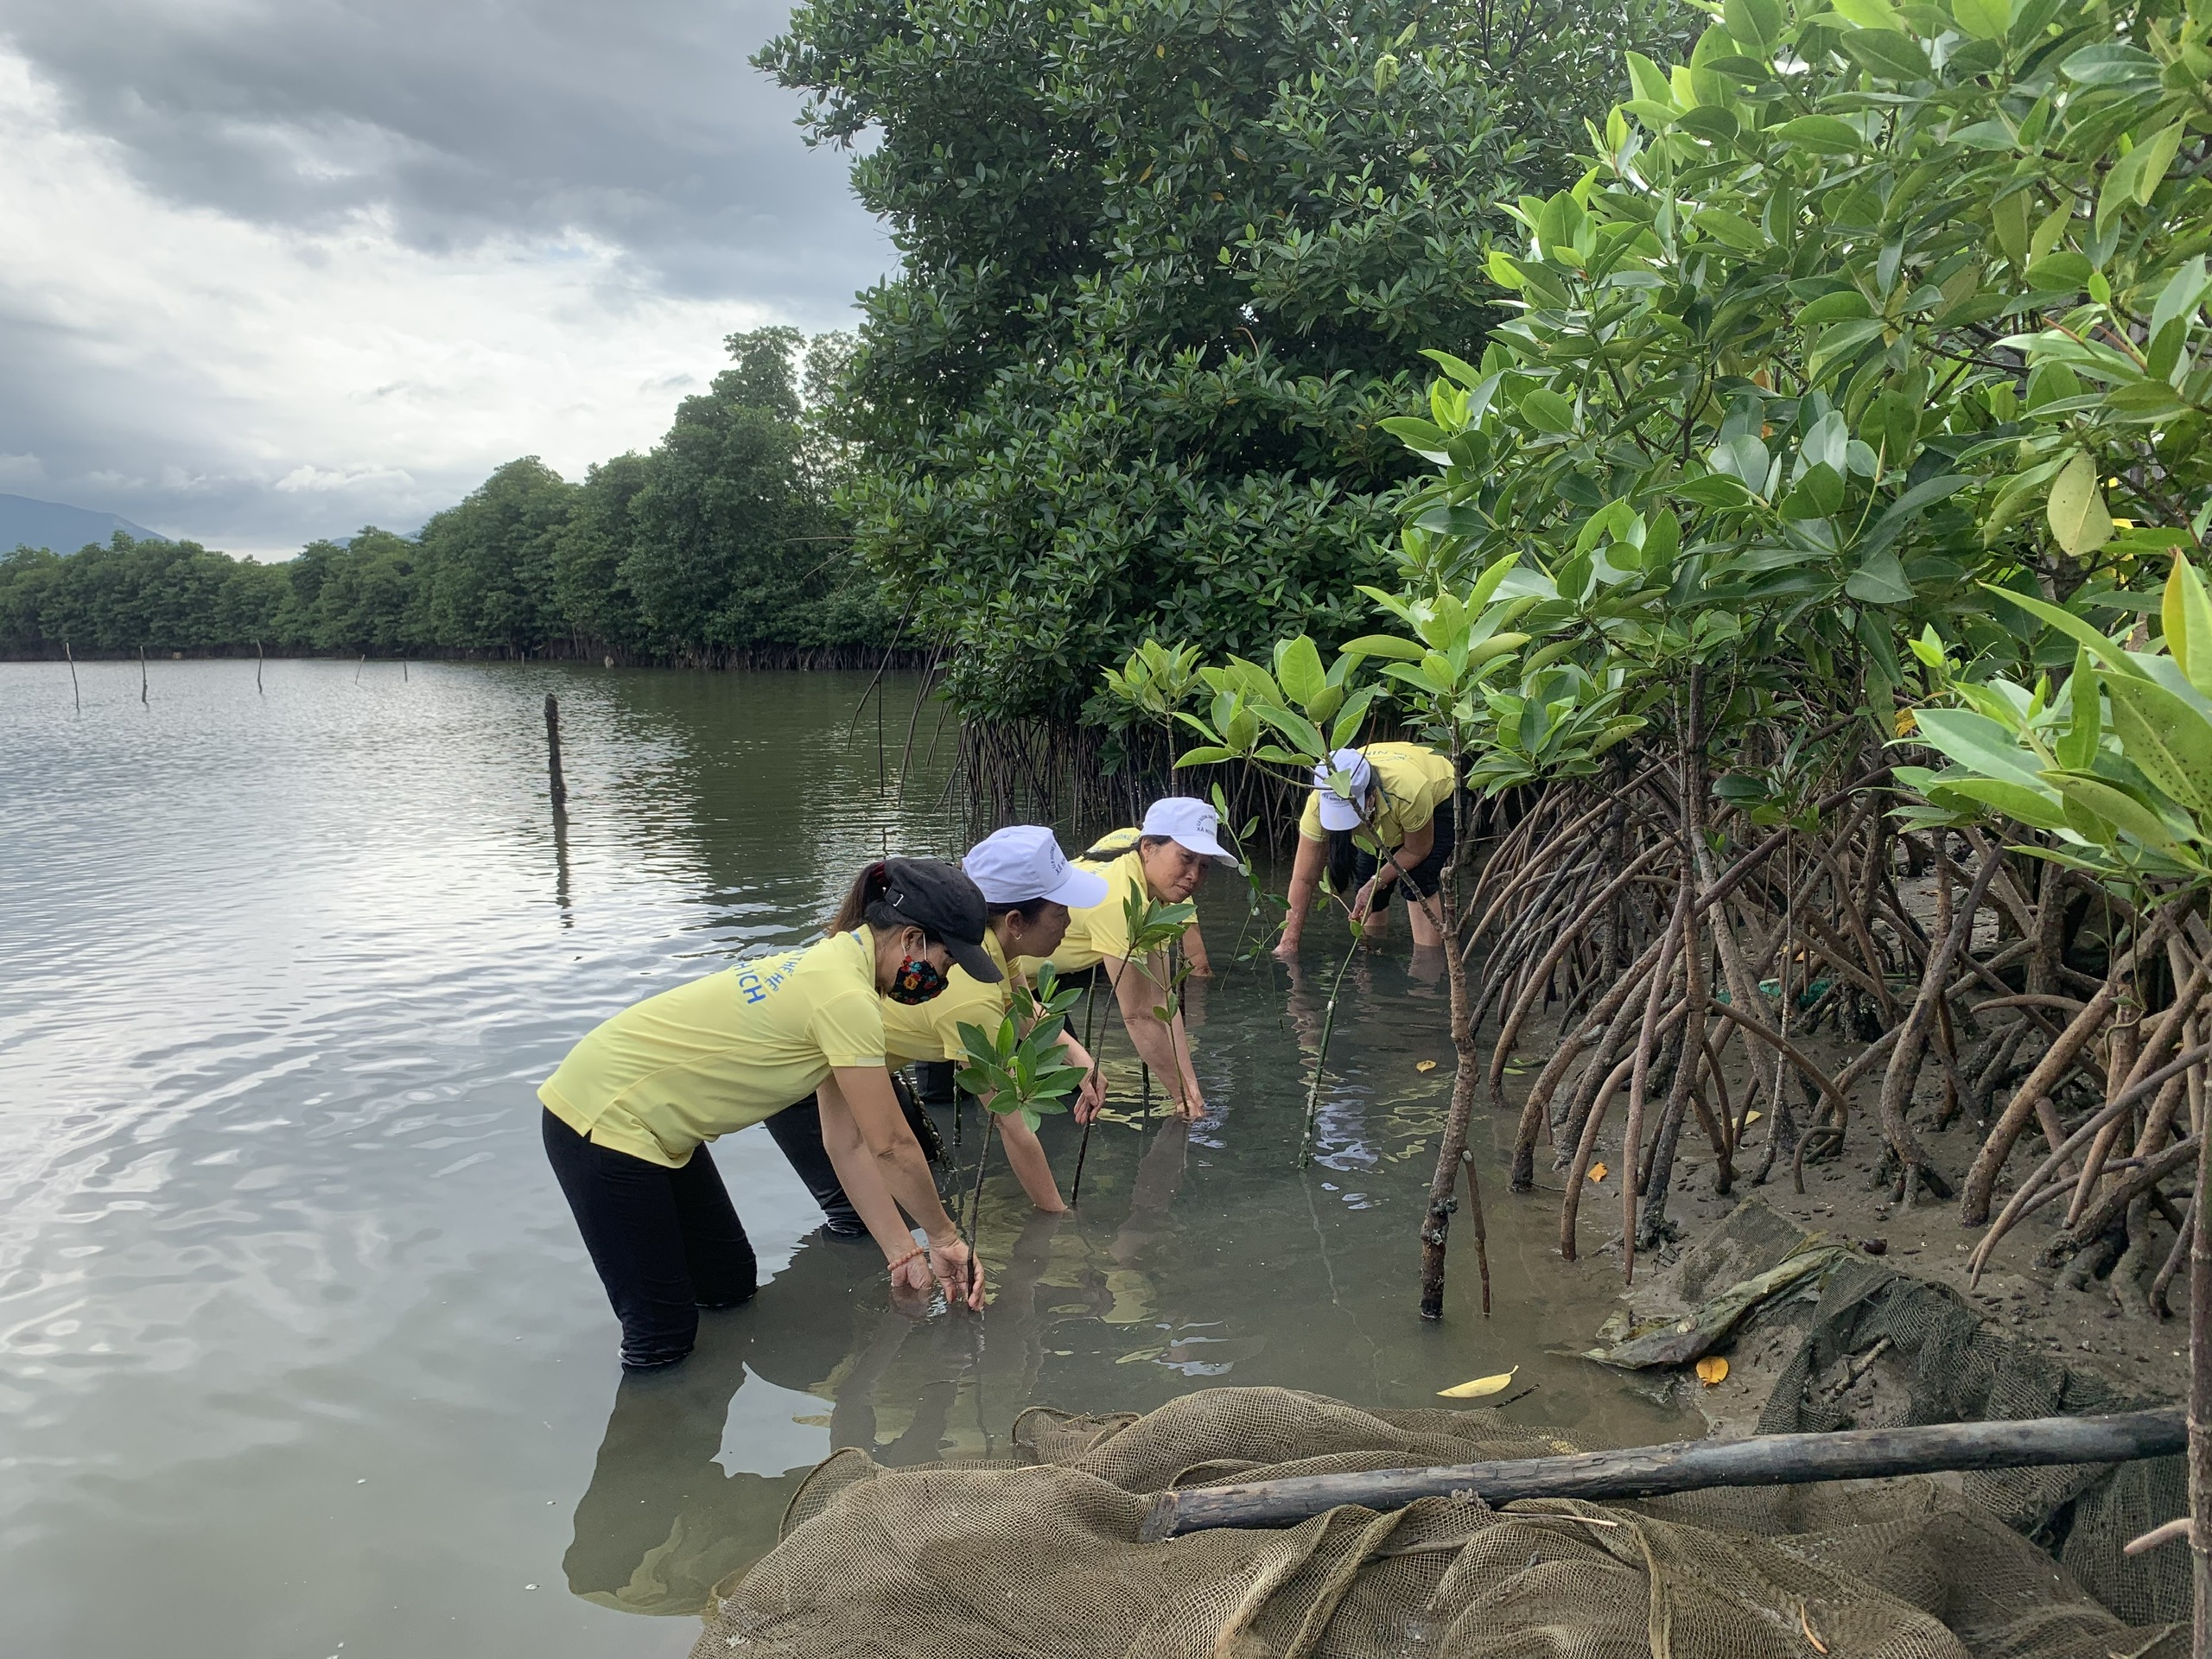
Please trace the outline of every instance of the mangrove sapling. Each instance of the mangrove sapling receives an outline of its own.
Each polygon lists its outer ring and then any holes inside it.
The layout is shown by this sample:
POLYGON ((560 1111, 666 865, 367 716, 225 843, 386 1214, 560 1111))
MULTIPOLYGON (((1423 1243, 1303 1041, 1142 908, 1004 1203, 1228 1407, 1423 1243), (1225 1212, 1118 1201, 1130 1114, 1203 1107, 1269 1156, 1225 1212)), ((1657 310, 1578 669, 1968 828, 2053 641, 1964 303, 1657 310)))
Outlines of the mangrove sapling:
MULTIPOLYGON (((1194 903, 1161 904, 1141 887, 1124 896, 1124 924, 1128 940, 1128 952, 1109 975, 1109 989, 1118 1001, 1122 976, 1133 966, 1162 957, 1195 921, 1198 911, 1194 903)), ((1167 1001, 1150 1009, 1153 1016, 1160 1020, 1169 1034, 1171 1056, 1180 1067, 1188 1057, 1174 1052, 1173 1036, 1179 988, 1190 969, 1168 973, 1166 984, 1153 979, 1167 1001)), ((1071 1205, 1077 1201, 1092 1125, 1097 1114, 1084 1123, 1075 1173, 1071 1187, 1071 1205)), ((1149 969, 1139 969, 1150 979, 1149 969)), ((1094 993, 1096 975, 1092 976, 1094 993)))
POLYGON ((1342 982, 1364 936, 1362 924, 1356 920, 1348 920, 1350 940, 1331 980, 1314 1062, 1311 1071, 1296 1166, 1302 1169, 1308 1166, 1319 1101, 1342 982))
POLYGON ((966 1217, 971 1261, 978 1246, 981 1201, 993 1126, 1000 1116, 1018 1112, 1033 1132, 1045 1113, 1064 1111, 1089 1075, 1085 1069, 1065 1064, 1061 1023, 1082 993, 1075 987, 1062 988, 1049 961, 1040 967, 1034 989, 1019 977, 1013 979, 1011 1007, 993 1032, 967 1021, 958 1026, 966 1060, 955 1081, 986 1107, 972 1193, 966 1217))

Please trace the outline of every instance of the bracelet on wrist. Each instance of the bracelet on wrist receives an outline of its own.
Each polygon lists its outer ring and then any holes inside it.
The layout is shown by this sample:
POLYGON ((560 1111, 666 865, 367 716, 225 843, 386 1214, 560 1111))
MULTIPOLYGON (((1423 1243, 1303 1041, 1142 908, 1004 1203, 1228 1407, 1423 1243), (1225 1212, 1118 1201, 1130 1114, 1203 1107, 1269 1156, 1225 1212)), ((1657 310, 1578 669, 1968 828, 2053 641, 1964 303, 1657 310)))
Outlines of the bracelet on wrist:
POLYGON ((927 1254, 925 1247, 915 1246, 904 1255, 889 1263, 887 1271, 894 1275, 910 1262, 927 1254))

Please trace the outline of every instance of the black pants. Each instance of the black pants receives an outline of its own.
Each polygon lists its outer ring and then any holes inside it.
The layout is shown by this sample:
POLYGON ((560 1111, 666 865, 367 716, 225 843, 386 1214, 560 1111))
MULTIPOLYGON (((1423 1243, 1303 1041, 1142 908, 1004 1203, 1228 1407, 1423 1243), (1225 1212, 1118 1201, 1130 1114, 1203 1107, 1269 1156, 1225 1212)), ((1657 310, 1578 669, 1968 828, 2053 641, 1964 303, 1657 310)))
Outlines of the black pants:
POLYGON ((668 1364, 690 1354, 696 1340, 698 1308, 727 1306, 748 1300, 757 1290, 757 1260, 706 1146, 696 1147, 685 1166, 673 1170, 590 1141, 547 1109, 541 1114, 545 1150, 622 1328, 621 1361, 626 1369, 642 1370, 668 1364))
MULTIPOLYGON (((1454 805, 1448 800, 1439 804, 1433 817, 1434 839, 1430 851, 1377 894, 1372 907, 1377 913, 1388 908, 1396 887, 1408 882, 1421 898, 1433 897, 1439 892, 1442 870, 1451 856, 1456 840, 1454 805)), ((1355 881, 1353 891, 1376 874, 1382 865, 1378 855, 1362 849, 1356 849, 1354 862, 1355 881)))
POLYGON ((826 1231, 842 1237, 864 1235, 866 1228, 846 1194, 823 1142, 817 1096, 811 1096, 767 1118, 764 1126, 823 1211, 826 1231))

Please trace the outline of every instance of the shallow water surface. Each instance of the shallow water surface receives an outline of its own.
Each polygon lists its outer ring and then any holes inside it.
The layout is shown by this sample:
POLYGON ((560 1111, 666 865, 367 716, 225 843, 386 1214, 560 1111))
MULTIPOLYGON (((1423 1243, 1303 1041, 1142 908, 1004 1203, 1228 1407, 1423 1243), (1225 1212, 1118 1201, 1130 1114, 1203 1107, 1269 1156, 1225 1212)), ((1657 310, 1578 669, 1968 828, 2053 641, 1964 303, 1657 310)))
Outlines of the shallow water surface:
MULTIPOLYGON (((619 1382, 613 1322, 539 1149, 534 1088, 579 1034, 625 1002, 753 950, 804 941, 865 856, 954 850, 959 820, 925 711, 901 803, 897 770, 914 687, 893 683, 881 758, 861 675, 690 675, 515 665, 270 663, 154 663, 143 704, 137 664, 80 664, 81 714, 62 664, 0 664, 0 1584, 10 1653, 159 1652, 170 1659, 683 1654, 709 1586, 767 1546, 800 1471, 842 1445, 894 1462, 1001 1451, 1023 1407, 1137 1410, 1202 1385, 1283 1383, 1375 1405, 1431 1404, 1436 1388, 1519 1364, 1510 1415, 1603 1445, 1694 1433, 1685 1417, 1551 1348, 1582 1341, 1613 1302, 1606 1268, 1557 1261, 1552 1202, 1489 1202, 1495 1316, 1482 1320, 1466 1229, 1455 1229, 1447 1319, 1414 1319, 1416 1232, 1450 1071, 1442 986, 1395 940, 1347 976, 1308 1168, 1295 1159, 1328 965, 1316 948, 1295 981, 1262 963, 1192 987, 1199 1066, 1214 1115, 1193 1128, 1144 1120, 1136 1065, 1118 1032, 1105 1044, 1117 1113, 1092 1136, 1079 1215, 1034 1217, 1009 1177, 987 1179, 982 1240, 997 1298, 984 1315, 911 1319, 889 1307, 874 1248, 822 1238, 807 1195, 759 1129, 715 1148, 769 1280, 752 1306, 705 1319, 700 1352, 674 1373, 619 1382), (542 699, 560 696, 571 802, 559 817, 546 800, 542 699)), ((1237 934, 1242 889, 1217 880, 1204 900, 1217 961, 1237 934)), ((1063 1119, 1043 1131, 1065 1185, 1077 1135, 1063 1119)), ((971 1172, 978 1128, 970 1109, 958 1150, 971 1172)))

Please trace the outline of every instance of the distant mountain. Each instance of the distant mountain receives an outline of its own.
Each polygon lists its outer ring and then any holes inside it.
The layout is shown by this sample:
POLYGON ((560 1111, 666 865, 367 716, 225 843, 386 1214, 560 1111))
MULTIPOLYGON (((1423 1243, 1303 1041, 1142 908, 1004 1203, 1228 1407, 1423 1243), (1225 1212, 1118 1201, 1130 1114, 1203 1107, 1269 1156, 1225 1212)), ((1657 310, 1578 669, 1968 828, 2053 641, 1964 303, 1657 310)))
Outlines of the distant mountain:
POLYGON ((137 539, 162 539, 154 533, 119 516, 16 495, 0 493, 0 553, 22 545, 48 548, 60 552, 73 552, 89 543, 106 544, 118 529, 137 539))

